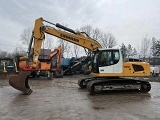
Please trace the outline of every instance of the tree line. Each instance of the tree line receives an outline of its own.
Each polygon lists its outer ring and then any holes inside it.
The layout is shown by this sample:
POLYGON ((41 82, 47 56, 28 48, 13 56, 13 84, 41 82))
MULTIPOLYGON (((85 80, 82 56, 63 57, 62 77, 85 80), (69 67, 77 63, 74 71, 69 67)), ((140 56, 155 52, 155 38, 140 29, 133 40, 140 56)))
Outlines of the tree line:
MULTIPOLYGON (((159 56, 160 54, 160 40, 154 37, 150 38, 146 35, 141 41, 139 46, 133 48, 131 44, 127 45, 126 46, 123 42, 120 46, 117 47, 123 51, 123 57, 138 57, 142 58, 147 57, 159 56)), ((47 49, 52 49, 52 50, 60 45, 62 45, 63 49, 63 56, 66 57, 79 57, 85 54, 87 54, 87 49, 81 47, 72 43, 65 41, 62 39, 54 37, 55 36, 46 35, 44 42, 43 40, 42 48, 47 49)), ((117 40, 112 33, 108 32, 104 32, 98 28, 94 28, 90 25, 85 25, 75 31, 79 31, 87 33, 88 36, 93 39, 98 41, 104 48, 111 48, 117 46, 117 40)), ((16 47, 12 53, 8 53, 10 52, 0 50, 0 58, 11 57, 9 58, 13 57, 12 58, 17 55, 22 55, 22 56, 27 54, 27 50, 23 48, 27 48, 29 44, 31 35, 31 28, 27 28, 26 30, 25 28, 20 36, 20 44, 16 47)))

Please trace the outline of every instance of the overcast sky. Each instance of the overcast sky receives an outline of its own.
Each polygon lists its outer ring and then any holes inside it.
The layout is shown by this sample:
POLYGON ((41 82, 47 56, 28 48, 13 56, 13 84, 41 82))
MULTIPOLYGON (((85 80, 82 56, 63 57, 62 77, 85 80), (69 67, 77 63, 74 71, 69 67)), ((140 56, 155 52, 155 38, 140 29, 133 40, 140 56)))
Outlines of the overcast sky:
POLYGON ((118 43, 121 44, 122 42, 126 45, 130 44, 135 48, 146 35, 152 38, 153 36, 158 39, 160 39, 160 0, 0 0, 0 50, 8 51, 9 49, 10 53, 19 42, 20 44, 20 35, 22 34, 23 30, 29 27, 34 25, 35 19, 42 17, 47 20, 54 23, 67 24, 69 28, 76 29, 88 24, 94 27, 96 27, 106 32, 111 32, 115 37, 118 43))

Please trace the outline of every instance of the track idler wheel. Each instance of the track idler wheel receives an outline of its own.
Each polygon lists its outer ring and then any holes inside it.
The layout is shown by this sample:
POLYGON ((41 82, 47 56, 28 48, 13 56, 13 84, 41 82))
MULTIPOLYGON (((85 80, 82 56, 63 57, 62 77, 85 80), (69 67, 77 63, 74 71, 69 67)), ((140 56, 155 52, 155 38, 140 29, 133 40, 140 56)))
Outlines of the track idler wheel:
POLYGON ((94 89, 94 85, 93 82, 89 82, 87 86, 88 92, 91 94, 89 95, 94 95, 95 93, 94 89))
POLYGON ((85 81, 85 79, 81 79, 78 81, 78 85, 79 85, 81 89, 84 89, 88 86, 83 84, 85 81))
POLYGON ((146 93, 148 93, 151 89, 151 84, 148 82, 142 82, 141 87, 141 92, 146 93))
POLYGON ((9 80, 9 84, 14 88, 20 91, 22 91, 25 95, 29 95, 33 92, 32 91, 29 86, 28 82, 28 78, 31 73, 31 71, 21 71, 18 75, 14 75, 10 76, 9 80))

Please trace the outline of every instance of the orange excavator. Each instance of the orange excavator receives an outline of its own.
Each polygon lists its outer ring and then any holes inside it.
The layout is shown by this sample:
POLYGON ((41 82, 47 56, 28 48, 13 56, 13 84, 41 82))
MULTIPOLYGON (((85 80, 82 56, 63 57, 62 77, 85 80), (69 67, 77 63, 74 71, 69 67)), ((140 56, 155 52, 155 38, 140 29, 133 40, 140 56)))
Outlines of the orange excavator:
MULTIPOLYGON (((31 71, 31 73, 29 75, 30 77, 35 78, 41 76, 47 76, 47 79, 52 79, 52 74, 50 70, 51 66, 51 60, 47 58, 48 59, 37 59, 41 62, 38 64, 42 67, 40 67, 35 70, 31 71)), ((29 60, 28 59, 27 56, 17 56, 15 61, 16 61, 18 71, 21 72, 23 71, 21 70, 24 70, 26 66, 29 66, 27 65, 31 63, 27 61, 29 60)))
POLYGON ((51 66, 50 70, 53 74, 53 77, 57 77, 55 78, 59 77, 63 77, 63 69, 61 67, 62 54, 63 54, 62 46, 60 44, 60 46, 52 51, 48 56, 48 57, 51 61, 51 66))
MULTIPOLYGON (((31 72, 30 76, 34 78, 36 77, 43 76, 47 76, 47 79, 52 79, 52 77, 63 77, 63 70, 61 68, 62 51, 62 46, 60 45, 59 47, 54 49, 48 56, 47 59, 38 59, 40 62, 41 67, 40 68, 35 70, 31 72)), ((16 56, 16 58, 15 59, 18 70, 23 70, 24 67, 26 67, 27 63, 26 59, 28 58, 25 56, 16 56)))
POLYGON ((37 18, 39 19, 36 19, 32 35, 29 46, 27 59, 26 60, 26 66, 24 66, 20 73, 16 76, 11 76, 9 80, 10 85, 16 89, 21 91, 25 94, 29 95, 33 92, 32 91, 28 83, 28 76, 31 72, 42 68, 41 61, 38 60, 39 55, 42 44, 42 42, 45 38, 45 34, 48 34, 62 39, 75 44, 83 47, 87 49, 91 54, 92 59, 91 63, 92 67, 92 73, 93 77, 85 78, 78 81, 78 85, 82 88, 87 88, 90 94, 97 94, 102 92, 113 91, 124 91, 149 92, 151 88, 150 82, 138 80, 133 79, 133 77, 146 77, 150 76, 150 64, 146 62, 134 61, 127 61, 127 62, 122 59, 124 59, 122 53, 119 49, 111 48, 102 48, 98 41, 95 40, 91 38, 84 32, 76 32, 73 30, 57 23, 57 24, 52 23, 42 18, 37 18), (32 44, 33 42, 33 54, 30 54, 32 44), (46 25, 43 23, 47 23, 51 25, 51 26, 46 25), (61 29, 56 29, 59 28, 61 29))

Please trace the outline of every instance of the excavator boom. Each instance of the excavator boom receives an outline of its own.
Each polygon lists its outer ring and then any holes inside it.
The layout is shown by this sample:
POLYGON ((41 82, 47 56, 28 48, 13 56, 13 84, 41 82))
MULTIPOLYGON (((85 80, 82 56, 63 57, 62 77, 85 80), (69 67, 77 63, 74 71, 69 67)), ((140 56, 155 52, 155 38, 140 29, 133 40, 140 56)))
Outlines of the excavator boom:
POLYGON ((16 76, 10 76, 9 81, 10 85, 16 89, 21 91, 25 94, 29 94, 28 95, 32 93, 32 91, 29 86, 28 81, 28 77, 32 70, 33 71, 39 69, 40 69, 40 62, 38 59, 40 52, 43 40, 45 39, 45 34, 48 34, 62 39, 67 41, 78 45, 88 49, 90 51, 97 50, 95 49, 101 48, 101 46, 97 41, 90 38, 86 33, 82 32, 75 32, 75 31, 71 29, 61 25, 57 23, 58 24, 54 24, 50 22, 43 19, 43 18, 39 18, 35 20, 35 23, 31 38, 28 50, 28 58, 26 58, 26 61, 27 65, 22 68, 20 73, 16 76), (51 24, 53 26, 50 26, 44 25, 44 22, 51 24), (33 54, 31 54, 31 47, 33 43, 33 54), (59 28, 61 29, 56 29, 59 28))

